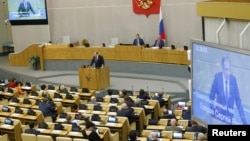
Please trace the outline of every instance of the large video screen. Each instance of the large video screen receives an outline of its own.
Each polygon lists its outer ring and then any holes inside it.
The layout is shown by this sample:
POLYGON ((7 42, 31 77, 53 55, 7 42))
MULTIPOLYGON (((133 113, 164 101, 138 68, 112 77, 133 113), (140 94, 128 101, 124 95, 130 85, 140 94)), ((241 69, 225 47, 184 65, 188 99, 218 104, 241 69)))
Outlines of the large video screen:
POLYGON ((12 25, 33 25, 48 24, 46 0, 7 0, 8 4, 8 17, 11 24, 12 25))
POLYGON ((197 120, 207 125, 246 125, 250 123, 250 85, 250 52, 246 50, 224 46, 219 45, 211 43, 201 41, 191 40, 192 72, 192 118, 197 120))

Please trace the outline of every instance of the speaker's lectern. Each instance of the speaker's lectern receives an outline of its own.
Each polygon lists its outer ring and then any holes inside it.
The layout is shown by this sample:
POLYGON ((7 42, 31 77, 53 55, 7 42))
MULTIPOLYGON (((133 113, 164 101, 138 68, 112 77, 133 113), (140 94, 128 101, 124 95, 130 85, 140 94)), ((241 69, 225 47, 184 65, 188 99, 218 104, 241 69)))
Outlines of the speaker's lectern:
POLYGON ((110 85, 110 80, 109 67, 105 67, 96 69, 97 68, 85 67, 87 68, 80 67, 78 71, 79 71, 79 76, 80 88, 87 88, 91 90, 101 90, 109 87, 110 85))

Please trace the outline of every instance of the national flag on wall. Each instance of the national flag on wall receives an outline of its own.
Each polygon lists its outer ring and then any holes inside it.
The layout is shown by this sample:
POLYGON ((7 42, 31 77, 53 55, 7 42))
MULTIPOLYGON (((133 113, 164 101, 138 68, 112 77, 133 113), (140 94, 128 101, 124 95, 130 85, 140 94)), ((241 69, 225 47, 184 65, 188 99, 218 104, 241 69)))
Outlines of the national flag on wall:
POLYGON ((159 21, 159 34, 161 38, 161 39, 165 40, 166 39, 164 27, 164 23, 163 20, 161 6, 160 8, 159 21))

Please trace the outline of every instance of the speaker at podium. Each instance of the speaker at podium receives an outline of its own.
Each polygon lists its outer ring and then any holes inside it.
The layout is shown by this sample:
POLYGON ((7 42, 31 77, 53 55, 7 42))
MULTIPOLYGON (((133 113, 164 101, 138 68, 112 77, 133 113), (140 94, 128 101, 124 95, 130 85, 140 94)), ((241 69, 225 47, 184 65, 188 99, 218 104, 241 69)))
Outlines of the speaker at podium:
POLYGON ((109 67, 105 67, 107 66, 99 68, 98 69, 89 67, 80 67, 78 71, 79 72, 79 76, 80 88, 87 88, 91 90, 100 90, 105 89, 109 87, 110 87, 110 71, 109 67))

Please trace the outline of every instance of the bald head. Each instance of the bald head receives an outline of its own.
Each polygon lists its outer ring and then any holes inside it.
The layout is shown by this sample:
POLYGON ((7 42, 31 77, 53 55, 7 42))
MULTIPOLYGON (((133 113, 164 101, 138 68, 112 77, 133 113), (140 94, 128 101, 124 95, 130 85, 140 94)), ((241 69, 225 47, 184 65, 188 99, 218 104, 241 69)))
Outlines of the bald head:
POLYGON ((173 118, 173 120, 172 118, 170 122, 171 126, 177 126, 177 120, 173 118))
POLYGON ((121 109, 127 109, 128 107, 126 103, 124 103, 121 105, 121 109))

